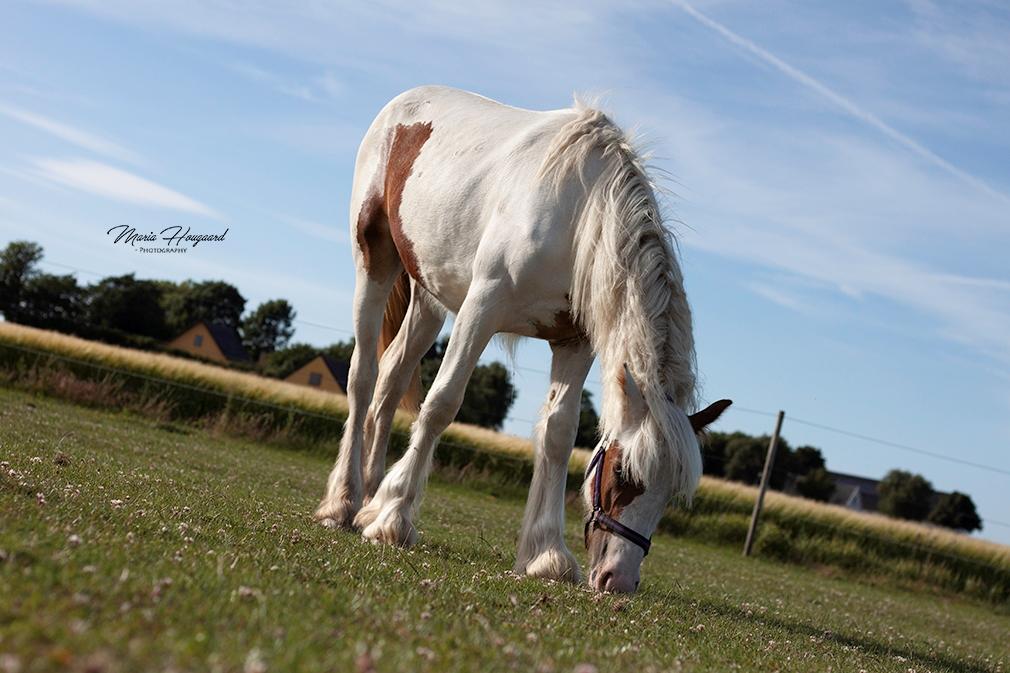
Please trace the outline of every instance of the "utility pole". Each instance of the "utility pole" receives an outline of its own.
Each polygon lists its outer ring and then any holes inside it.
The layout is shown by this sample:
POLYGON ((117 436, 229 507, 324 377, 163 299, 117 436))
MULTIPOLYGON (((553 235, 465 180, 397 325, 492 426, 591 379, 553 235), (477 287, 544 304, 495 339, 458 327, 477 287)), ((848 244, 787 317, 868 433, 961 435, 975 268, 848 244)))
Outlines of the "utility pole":
POLYGON ((750 556, 756 535, 756 531, 772 469, 775 459, 779 436, 785 413, 781 409, 778 413, 775 428, 770 440, 759 489, 758 495, 755 501, 743 552, 744 557, 750 556))

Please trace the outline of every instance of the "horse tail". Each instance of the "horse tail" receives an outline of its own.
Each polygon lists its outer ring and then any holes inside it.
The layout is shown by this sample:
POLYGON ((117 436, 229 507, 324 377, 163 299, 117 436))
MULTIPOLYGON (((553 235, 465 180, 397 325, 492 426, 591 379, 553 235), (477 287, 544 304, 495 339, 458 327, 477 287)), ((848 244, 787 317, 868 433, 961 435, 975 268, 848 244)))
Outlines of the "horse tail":
MULTIPOLYGON (((378 354, 380 358, 392 342, 400 329, 405 318, 410 301, 411 291, 409 277, 404 270, 397 279, 386 303, 378 349, 378 354)), ((421 387, 420 366, 412 372, 410 382, 406 392, 400 402, 400 407, 405 410, 416 413, 420 408, 421 396, 421 387)))

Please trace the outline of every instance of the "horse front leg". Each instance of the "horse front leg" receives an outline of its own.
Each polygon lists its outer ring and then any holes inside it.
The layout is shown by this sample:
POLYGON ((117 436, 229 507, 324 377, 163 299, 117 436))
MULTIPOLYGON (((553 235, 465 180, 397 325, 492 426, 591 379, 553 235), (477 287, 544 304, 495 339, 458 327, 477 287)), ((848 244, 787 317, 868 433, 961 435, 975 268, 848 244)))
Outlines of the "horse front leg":
POLYGON ((408 450, 387 473, 374 497, 357 515, 355 525, 361 527, 363 538, 379 543, 408 546, 415 542, 417 533, 413 523, 420 505, 438 437, 453 420, 462 403, 466 385, 481 354, 495 332, 497 322, 487 309, 499 303, 497 285, 486 283, 481 286, 472 286, 458 314, 442 364, 413 426, 408 450))
POLYGON ((569 460, 577 433, 583 385, 593 361, 593 353, 587 342, 561 345, 552 344, 551 385, 534 437, 534 471, 521 528, 514 573, 578 583, 581 576, 578 562, 565 544, 565 494, 569 460))
POLYGON ((354 318, 355 344, 349 371, 347 396, 349 409, 336 462, 328 478, 325 494, 313 517, 327 528, 351 528, 354 517, 360 508, 362 500, 362 449, 364 442, 366 416, 377 377, 377 347, 386 302, 396 278, 396 273, 381 281, 374 280, 362 269, 358 269, 354 300, 354 318))

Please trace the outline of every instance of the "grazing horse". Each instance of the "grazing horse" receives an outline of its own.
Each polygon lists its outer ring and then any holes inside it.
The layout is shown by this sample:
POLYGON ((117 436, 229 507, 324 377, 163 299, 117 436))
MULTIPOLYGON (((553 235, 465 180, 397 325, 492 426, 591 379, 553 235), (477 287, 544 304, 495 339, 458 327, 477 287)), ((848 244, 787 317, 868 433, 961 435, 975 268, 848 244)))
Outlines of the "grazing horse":
POLYGON ((600 357, 603 379, 601 435, 583 490, 587 505, 586 542, 591 563, 590 584, 599 591, 634 592, 639 582, 640 565, 663 511, 674 496, 690 499, 702 474, 698 434, 730 404, 723 400, 694 415, 696 375, 691 315, 670 233, 664 228, 646 167, 620 129, 600 111, 577 103, 575 108, 544 112, 523 110, 452 88, 428 86, 405 91, 385 106, 367 131, 357 155, 350 205, 356 284, 353 305, 355 340, 348 385, 349 413, 335 466, 315 516, 325 526, 358 529, 368 541, 406 546, 415 542, 417 516, 437 439, 458 412, 468 379, 490 339, 498 333, 545 339, 552 349, 551 384, 534 439, 534 472, 521 527, 515 572, 579 582, 579 565, 563 540, 566 470, 576 434, 583 384, 595 356, 600 357), (383 477, 393 415, 402 399, 413 405, 420 396, 417 367, 442 328, 447 310, 457 315, 443 362, 412 427, 408 450, 383 477))

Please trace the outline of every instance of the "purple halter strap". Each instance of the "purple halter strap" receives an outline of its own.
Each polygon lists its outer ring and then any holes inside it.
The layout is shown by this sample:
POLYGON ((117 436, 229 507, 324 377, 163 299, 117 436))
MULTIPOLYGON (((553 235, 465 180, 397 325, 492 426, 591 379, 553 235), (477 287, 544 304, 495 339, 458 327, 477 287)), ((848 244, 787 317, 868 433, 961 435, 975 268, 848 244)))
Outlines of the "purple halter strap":
POLYGON ((589 548, 589 534, 594 526, 606 531, 620 536, 642 548, 644 555, 648 555, 651 545, 651 539, 644 536, 607 515, 602 509, 601 494, 602 475, 604 459, 606 449, 605 442, 601 441, 600 448, 592 459, 587 470, 587 474, 594 471, 592 489, 592 510, 587 519, 585 525, 584 534, 586 547, 589 548))

